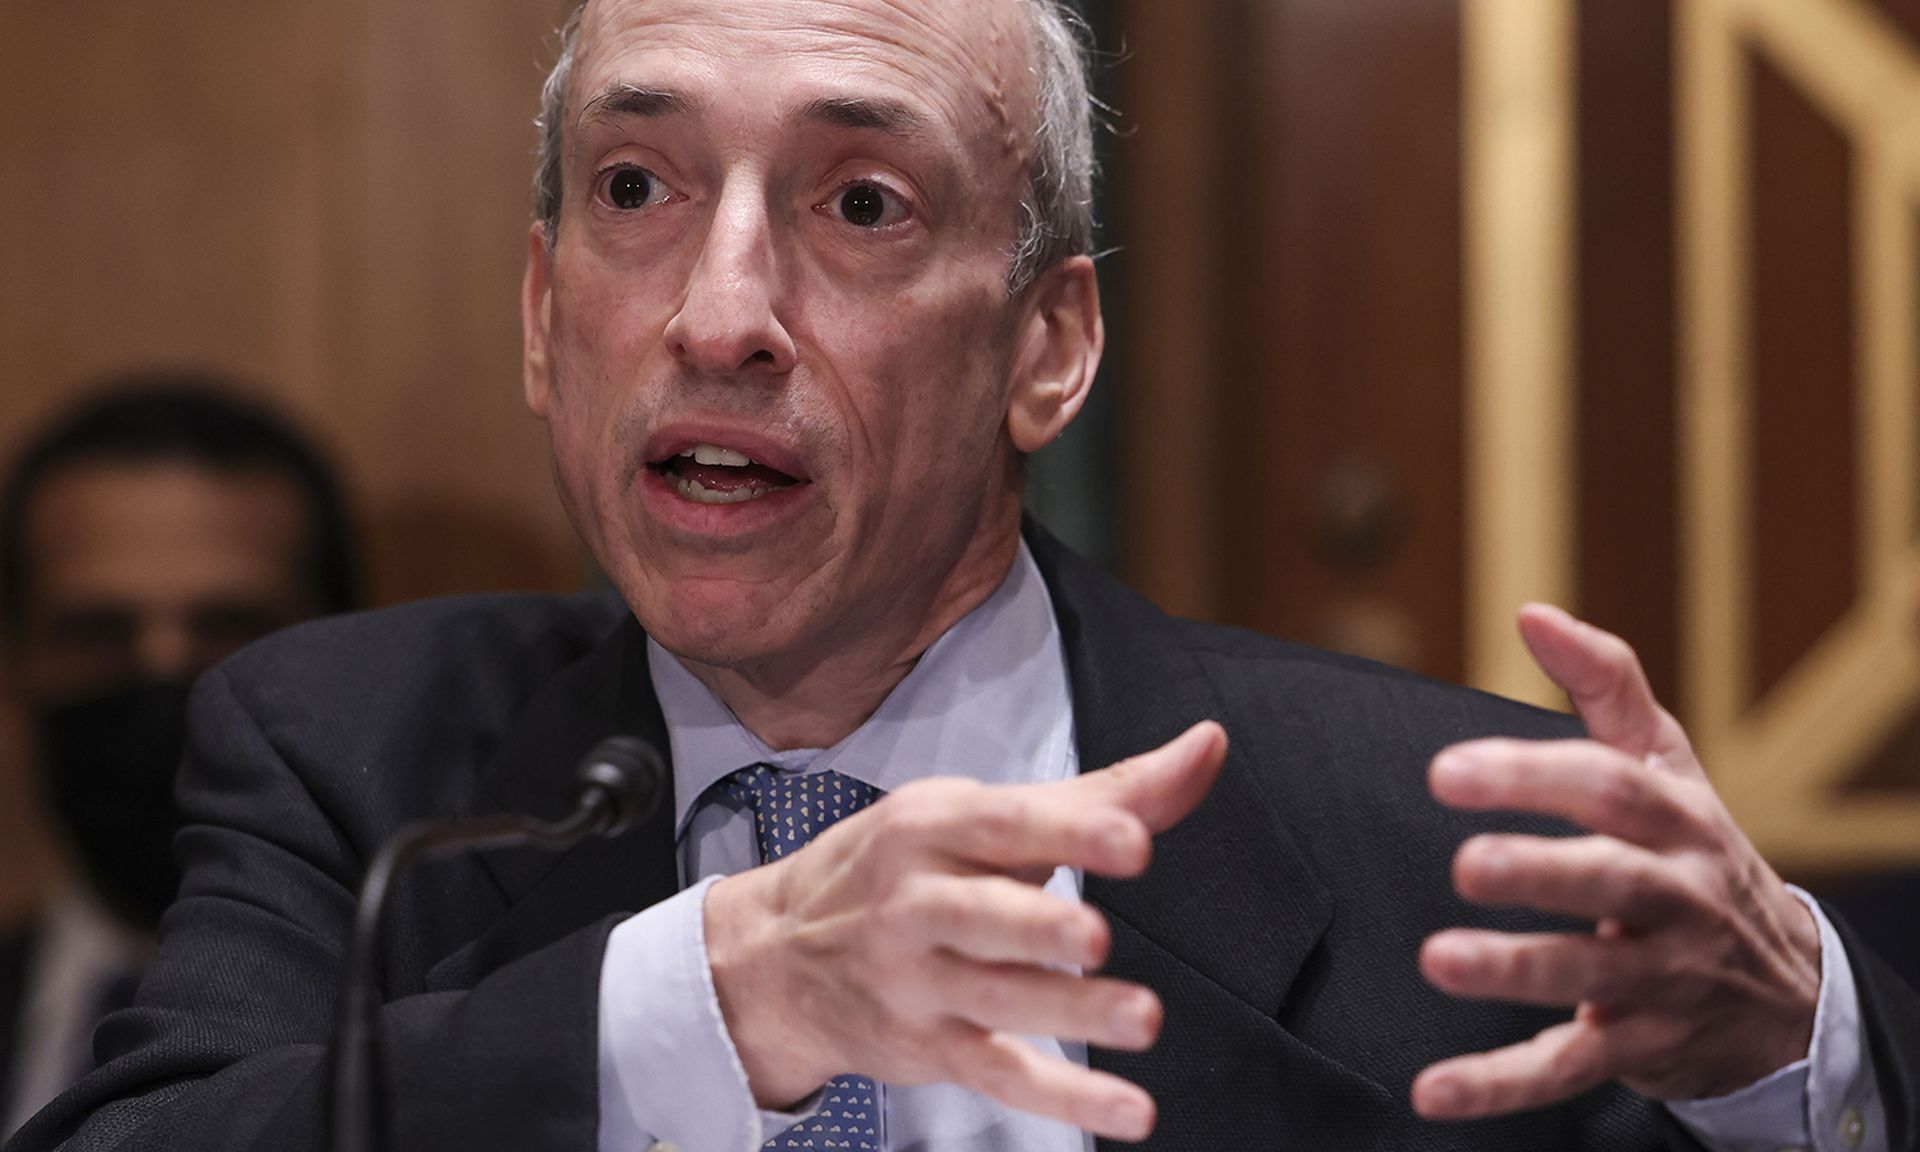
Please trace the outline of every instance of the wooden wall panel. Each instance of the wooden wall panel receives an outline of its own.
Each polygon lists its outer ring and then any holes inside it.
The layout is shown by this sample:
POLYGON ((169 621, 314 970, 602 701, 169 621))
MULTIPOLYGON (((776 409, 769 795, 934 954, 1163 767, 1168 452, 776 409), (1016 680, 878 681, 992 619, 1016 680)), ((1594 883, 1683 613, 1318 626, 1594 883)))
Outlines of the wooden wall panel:
POLYGON ((211 361, 275 382, 287 394, 333 371, 315 337, 320 284, 312 265, 325 212, 325 140, 317 127, 338 111, 338 10, 287 2, 221 3, 208 0, 164 6, 42 1, 0 6, 0 127, 9 157, 0 180, 0 236, 7 254, 0 348, 10 385, 0 393, 0 440, 9 445, 22 429, 68 398, 73 381, 135 361, 211 361))
POLYGON ((1909 37, 1920 43, 1920 0, 1861 0, 1877 8, 1892 20, 1909 37))
POLYGON ((1751 695, 1758 700, 1780 681, 1849 609, 1860 593, 1856 422, 1860 398, 1856 369, 1852 157, 1847 138, 1765 59, 1755 55, 1749 64, 1753 98, 1752 221, 1752 321, 1753 409, 1748 419, 1752 446, 1751 695))
POLYGON ((1125 393, 1117 398, 1115 415, 1118 500, 1116 552, 1122 576, 1168 611, 1203 619, 1221 619, 1221 535, 1228 516, 1213 497, 1213 468, 1223 411, 1222 309, 1233 294, 1223 279, 1219 220, 1241 215, 1195 192, 1224 177, 1233 157, 1258 148, 1224 130, 1224 112, 1240 103, 1227 69, 1238 5, 1226 0, 1197 0, 1177 6, 1154 0, 1124 0, 1121 13, 1129 56, 1114 76, 1124 132, 1109 173, 1110 207, 1129 243, 1102 271, 1126 277, 1122 310, 1107 315, 1110 356, 1124 362, 1125 393))
POLYGON ((381 494, 374 526, 379 594, 394 600, 469 587, 550 587, 574 584, 582 572, 548 478, 544 430, 524 409, 520 388, 518 287, 525 256, 538 85, 554 44, 550 34, 572 1, 500 2, 480 19, 471 0, 357 0, 350 24, 348 132, 335 180, 342 275, 351 288, 339 301, 341 362, 326 407, 347 416, 362 473, 381 494))
POLYGON ((1222 540, 1228 617, 1265 631, 1391 661, 1450 679, 1463 675, 1462 293, 1460 15, 1458 0, 1286 0, 1257 6, 1246 39, 1245 155, 1233 166, 1230 184, 1248 188, 1244 209, 1228 211, 1227 283, 1240 286, 1243 310, 1228 345, 1223 463, 1214 489, 1238 526, 1222 540))
POLYGON ((1680 529, 1673 56, 1671 0, 1583 0, 1578 9, 1578 240, 1577 579, 1580 611, 1597 624, 1633 638, 1656 694, 1670 707, 1684 709, 1679 671, 1680 529))
MULTIPOLYGON (((1174 429, 1171 455, 1143 434, 1121 453, 1157 497, 1124 505, 1118 524, 1141 570, 1176 567, 1216 617, 1458 678, 1465 610, 1485 573, 1518 570, 1561 544, 1507 523, 1512 548, 1477 549, 1463 571, 1464 498, 1462 473, 1477 477, 1495 449, 1526 444, 1460 401, 1485 389, 1481 328, 1463 365, 1461 317, 1502 303, 1501 333, 1552 339, 1561 315, 1519 308, 1466 271, 1503 256, 1506 288, 1554 262, 1485 242, 1524 234, 1550 244, 1560 182, 1534 178, 1569 126, 1577 154, 1575 345, 1572 602, 1637 645, 1656 690, 1717 752, 1716 770, 1768 849, 1801 866, 1858 866, 1912 854, 1896 792, 1912 786, 1918 735, 1890 732, 1914 667, 1885 610, 1894 562, 1882 549, 1868 572, 1866 535, 1913 506, 1893 483, 1908 467, 1872 420, 1908 421, 1912 406, 1891 384, 1912 360, 1889 326, 1912 302, 1876 259, 1908 236, 1889 216, 1914 142, 1897 110, 1920 90, 1920 0, 1573 0, 1577 102, 1562 123, 1557 23, 1533 35, 1461 37, 1462 4, 1430 0, 1216 0, 1187 33, 1205 76, 1155 76, 1138 91, 1205 95, 1157 124, 1139 107, 1141 168, 1123 163, 1122 190, 1162 213, 1128 218, 1134 245, 1171 235, 1128 279, 1142 294, 1125 339, 1139 342, 1122 408, 1137 429, 1174 429), (1529 189, 1506 231, 1461 225, 1463 179, 1484 174, 1459 162, 1467 129, 1475 146, 1502 135, 1500 179, 1529 189), (1875 797, 1850 805, 1843 783, 1875 797)), ((1560 455, 1515 453, 1551 492, 1567 474, 1560 455)), ((1137 0, 1131 6, 1178 33, 1179 18, 1137 0)))

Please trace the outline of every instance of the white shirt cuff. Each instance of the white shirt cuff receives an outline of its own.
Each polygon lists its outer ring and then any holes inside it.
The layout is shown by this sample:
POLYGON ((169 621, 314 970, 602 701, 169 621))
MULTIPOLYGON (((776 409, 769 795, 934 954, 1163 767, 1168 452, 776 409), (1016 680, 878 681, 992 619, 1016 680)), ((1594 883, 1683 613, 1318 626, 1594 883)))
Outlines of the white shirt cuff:
POLYGON ((766 1140, 809 1114, 774 1113, 757 1109, 742 1063, 726 1029, 711 976, 704 938, 704 902, 708 890, 720 877, 710 877, 618 924, 609 936, 601 970, 599 1010, 599 1152, 629 1152, 667 1141, 685 1152, 757 1152, 766 1140))
POLYGON ((1850 963, 1841 940, 1816 901, 1800 888, 1789 888, 1814 914, 1820 933, 1822 976, 1809 1055, 1732 1094, 1704 1100, 1671 1102, 1667 1106, 1677 1120, 1713 1152, 1776 1152, 1799 1149, 1815 1152, 1886 1152, 1888 1144, 1883 1105, 1874 1071, 1850 963))

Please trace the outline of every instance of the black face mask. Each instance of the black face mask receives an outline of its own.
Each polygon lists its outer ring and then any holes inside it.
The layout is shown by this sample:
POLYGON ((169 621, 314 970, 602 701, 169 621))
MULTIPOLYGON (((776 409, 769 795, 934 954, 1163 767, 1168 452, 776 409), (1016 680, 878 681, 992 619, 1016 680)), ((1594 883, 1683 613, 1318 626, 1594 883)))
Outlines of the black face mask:
POLYGON ((65 828, 100 896, 122 915, 142 926, 153 927, 178 890, 179 870, 173 856, 172 839, 181 822, 173 797, 173 782, 184 748, 188 683, 156 681, 41 709, 38 713, 40 787, 65 828))

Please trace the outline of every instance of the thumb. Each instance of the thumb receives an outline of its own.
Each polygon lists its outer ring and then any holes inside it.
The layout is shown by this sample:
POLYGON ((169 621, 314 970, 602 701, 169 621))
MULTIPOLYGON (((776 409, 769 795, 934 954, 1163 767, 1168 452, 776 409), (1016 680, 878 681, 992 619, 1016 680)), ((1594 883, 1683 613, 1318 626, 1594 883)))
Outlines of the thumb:
POLYGON ((1656 700, 1635 651, 1622 639, 1577 619, 1560 608, 1531 603, 1521 610, 1518 619, 1520 634, 1540 668, 1567 693, 1593 739, 1638 757, 1657 753, 1678 765, 1692 761, 1692 754, 1678 725, 1656 700))
POLYGON ((1161 747, 1115 764, 1082 778, 1108 801, 1126 808, 1139 818, 1154 835, 1178 823, 1199 804, 1217 779, 1229 744, 1224 729, 1214 721, 1203 721, 1161 747))

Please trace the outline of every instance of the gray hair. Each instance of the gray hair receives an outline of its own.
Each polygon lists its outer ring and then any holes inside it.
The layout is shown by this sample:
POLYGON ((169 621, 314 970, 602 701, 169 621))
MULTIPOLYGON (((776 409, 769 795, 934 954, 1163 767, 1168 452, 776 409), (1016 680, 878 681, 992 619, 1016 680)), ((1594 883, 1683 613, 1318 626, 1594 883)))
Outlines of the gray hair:
MULTIPOLYGON (((1086 24, 1064 0, 1020 0, 1030 15, 1037 96, 1036 127, 1014 245, 1009 253, 1008 290, 1015 296, 1031 284, 1043 270, 1066 258, 1093 253, 1095 226, 1093 196, 1096 162, 1093 143, 1094 101, 1087 81, 1092 37, 1086 24)), ((550 247, 555 243, 563 199, 563 120, 586 2, 581 0, 560 30, 560 53, 544 84, 537 126, 540 138, 535 184, 535 211, 550 247)))

